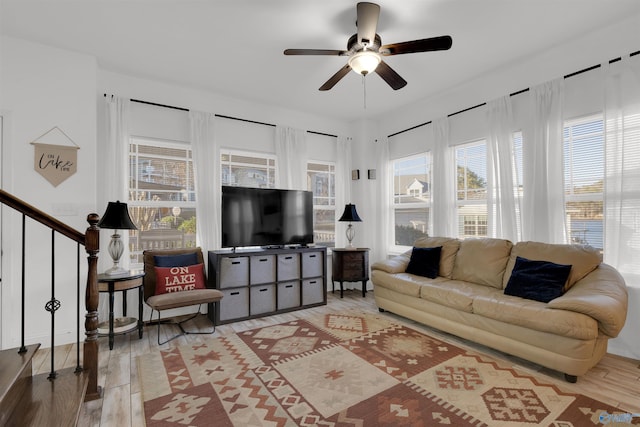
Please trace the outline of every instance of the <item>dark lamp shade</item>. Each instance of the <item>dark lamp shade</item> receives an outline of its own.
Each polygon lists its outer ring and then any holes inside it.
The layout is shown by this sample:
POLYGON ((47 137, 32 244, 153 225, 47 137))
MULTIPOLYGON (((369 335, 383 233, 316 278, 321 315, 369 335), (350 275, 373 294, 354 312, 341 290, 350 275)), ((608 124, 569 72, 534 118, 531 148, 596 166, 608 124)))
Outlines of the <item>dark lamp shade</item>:
POLYGON ((129 215, 127 204, 117 201, 115 202, 109 202, 106 210, 103 216, 97 225, 99 228, 108 229, 125 230, 123 229, 137 230, 136 226, 131 219, 129 215))
POLYGON ((338 221, 343 222, 360 222, 362 221, 358 214, 356 210, 356 206, 353 204, 347 204, 346 206, 345 204, 345 209, 341 217, 338 221))

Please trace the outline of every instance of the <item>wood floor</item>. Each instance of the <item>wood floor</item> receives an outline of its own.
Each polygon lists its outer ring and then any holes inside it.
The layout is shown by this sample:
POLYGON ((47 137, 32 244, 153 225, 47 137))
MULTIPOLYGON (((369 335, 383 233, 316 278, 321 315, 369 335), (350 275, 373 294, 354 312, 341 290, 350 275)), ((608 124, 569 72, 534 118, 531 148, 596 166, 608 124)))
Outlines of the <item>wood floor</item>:
MULTIPOLYGON (((136 358, 158 348, 156 326, 145 326, 144 339, 138 339, 137 333, 116 337, 114 349, 110 351, 105 337, 100 339, 99 377, 97 382, 103 387, 103 398, 85 403, 80 416, 79 426, 115 426, 120 427, 144 425, 141 391, 137 371, 136 358)), ((485 352, 510 362, 516 367, 528 372, 537 372, 544 381, 556 383, 565 389, 584 394, 619 408, 625 412, 640 413, 640 362, 609 354, 596 366, 574 384, 567 383, 560 373, 542 368, 529 362, 507 356, 487 348, 432 329, 389 313, 384 313, 394 321, 405 324, 461 347, 485 352)), ((219 326, 214 337, 305 317, 310 311, 317 312, 336 311, 346 313, 352 310, 370 310, 377 313, 372 291, 363 299, 359 290, 345 291, 344 298, 329 293, 328 305, 279 315, 219 326)), ((55 347, 57 368, 75 366, 75 345, 55 347)), ((34 373, 47 372, 50 368, 49 350, 40 350, 34 361, 34 373)), ((173 341, 163 347, 194 343, 211 337, 207 335, 187 335, 173 341)), ((204 328, 208 326, 205 318, 198 320, 198 326, 204 328)), ((171 333, 174 327, 162 325, 171 333)))

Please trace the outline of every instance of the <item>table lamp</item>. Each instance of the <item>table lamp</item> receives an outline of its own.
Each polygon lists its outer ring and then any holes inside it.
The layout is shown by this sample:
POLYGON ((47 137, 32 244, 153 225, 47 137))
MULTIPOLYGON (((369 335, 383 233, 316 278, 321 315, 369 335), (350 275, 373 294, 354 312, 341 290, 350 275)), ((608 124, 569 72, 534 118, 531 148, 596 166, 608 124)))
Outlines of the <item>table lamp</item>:
POLYGON ((360 222, 362 221, 357 212, 355 204, 347 204, 341 217, 338 221, 343 222, 349 222, 346 232, 346 235, 348 242, 347 248, 353 248, 352 241, 355 236, 355 231, 352 227, 352 222, 360 222))
POLYGON ((123 268, 119 267, 119 261, 124 251, 124 245, 117 230, 137 230, 136 226, 131 219, 129 215, 127 204, 117 201, 115 202, 109 202, 106 210, 103 216, 97 225, 98 227, 106 229, 113 229, 115 231, 108 246, 108 251, 113 261, 113 266, 104 273, 110 275, 124 274, 128 271, 123 268))

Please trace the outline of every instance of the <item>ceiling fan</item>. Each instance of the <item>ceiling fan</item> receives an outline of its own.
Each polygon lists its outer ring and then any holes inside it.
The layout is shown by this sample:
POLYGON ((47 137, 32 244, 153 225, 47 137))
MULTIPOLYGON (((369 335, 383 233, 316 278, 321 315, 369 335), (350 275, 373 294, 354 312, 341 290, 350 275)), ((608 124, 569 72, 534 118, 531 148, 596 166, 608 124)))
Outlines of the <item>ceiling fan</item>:
POLYGON ((284 50, 284 55, 308 55, 349 56, 348 63, 319 88, 320 91, 326 91, 330 89, 352 70, 364 76, 374 71, 388 84, 396 91, 408 83, 381 58, 383 56, 443 50, 449 50, 452 45, 452 38, 448 35, 398 43, 383 45, 380 37, 376 32, 380 11, 380 6, 376 4, 367 2, 358 2, 357 7, 357 19, 356 23, 357 33, 350 37, 347 44, 347 50, 309 49, 288 49, 284 50))

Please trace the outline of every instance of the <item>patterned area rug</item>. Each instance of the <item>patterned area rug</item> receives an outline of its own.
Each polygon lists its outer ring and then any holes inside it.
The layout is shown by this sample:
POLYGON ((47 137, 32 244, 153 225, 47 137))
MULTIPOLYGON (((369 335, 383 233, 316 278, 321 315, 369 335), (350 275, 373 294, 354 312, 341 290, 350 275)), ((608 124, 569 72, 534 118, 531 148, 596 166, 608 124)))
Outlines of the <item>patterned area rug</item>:
POLYGON ((138 357, 147 426, 515 426, 556 426, 625 425, 640 423, 640 418, 631 417, 610 406, 581 395, 570 393, 514 370, 491 357, 459 348, 373 314, 323 314, 319 316, 206 340, 203 344, 178 347, 138 357))

